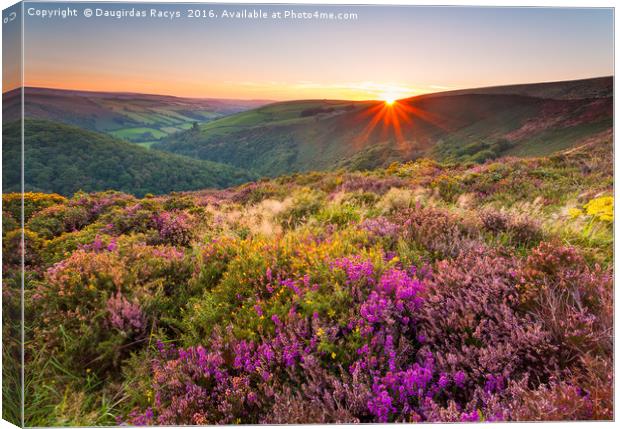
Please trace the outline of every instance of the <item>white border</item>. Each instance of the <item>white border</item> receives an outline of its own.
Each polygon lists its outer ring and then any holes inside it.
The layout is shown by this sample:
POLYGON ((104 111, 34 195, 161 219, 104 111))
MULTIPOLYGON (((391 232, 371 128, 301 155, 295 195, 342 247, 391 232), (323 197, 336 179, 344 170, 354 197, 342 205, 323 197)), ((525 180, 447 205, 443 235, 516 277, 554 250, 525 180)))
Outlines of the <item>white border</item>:
MULTIPOLYGON (((427 0, 423 1, 407 0, 376 0, 372 1, 356 0, 339 0, 335 1, 325 0, 302 1, 298 0, 279 1, 241 0, 229 0, 225 1, 207 1, 195 3, 266 3, 313 4, 390 5, 416 5, 439 6, 497 6, 568 7, 582 7, 586 8, 599 7, 610 7, 615 8, 620 2, 616 0, 574 0, 570 1, 554 0, 526 0, 516 1, 508 0, 504 1, 482 0, 427 0)), ((610 427, 614 422, 558 422, 556 423, 491 423, 492 428, 511 428, 518 429, 534 425, 549 428, 562 428, 569 424, 571 428, 610 427)), ((614 127, 616 122, 618 111, 618 94, 617 87, 614 87, 614 127)), ((159 0, 135 0, 131 3, 184 3, 179 2, 159 0)), ((614 30, 614 56, 618 59, 619 34, 614 30)), ((620 155, 614 150, 614 185, 617 178, 617 168, 620 155)), ((618 342, 614 341, 614 371, 617 375, 618 342)), ((4 9, 18 2, 11 0, 0 0, 1 9, 4 9)), ((329 428, 331 425, 292 425, 290 427, 329 428)), ((5 421, 0 420, 0 429, 6 429, 16 427, 5 421)), ((617 412, 618 394, 618 389, 614 388, 614 411, 617 412)), ((372 426, 384 429, 395 427, 394 425, 378 424, 372 426)), ((619 244, 617 239, 614 239, 614 255, 617 254, 619 244)), ((433 424, 434 427, 446 428, 453 425, 445 424, 433 424)), ((618 312, 615 312, 614 321, 614 326, 618 326, 618 312)), ((358 425, 338 425, 342 428, 351 429, 358 425)), ((260 429, 275 428, 279 426, 263 425, 260 429)), ((614 270, 614 284, 617 284, 618 272, 614 270)), ((617 201, 618 195, 617 187, 614 187, 615 201, 617 201)), ((614 302, 617 303, 617 289, 615 289, 614 302)), ((617 137, 614 132, 614 149, 617 137)), ((0 190, 1 188, 1 165, 0 167, 0 190)), ((489 425, 488 424, 472 424, 476 426, 489 425)), ((3 40, 0 31, 0 45, 3 40)), ((2 251, 0 246, 0 258, 2 251)))

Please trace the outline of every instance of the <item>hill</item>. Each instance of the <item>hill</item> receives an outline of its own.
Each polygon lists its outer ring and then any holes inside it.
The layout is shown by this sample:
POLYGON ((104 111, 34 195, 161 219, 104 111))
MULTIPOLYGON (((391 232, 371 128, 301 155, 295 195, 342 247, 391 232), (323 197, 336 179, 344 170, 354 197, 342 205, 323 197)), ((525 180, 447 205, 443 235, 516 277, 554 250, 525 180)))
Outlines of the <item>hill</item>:
MULTIPOLYGON (((104 132, 121 139, 147 146, 164 137, 190 128, 194 122, 202 123, 263 105, 266 101, 252 100, 199 99, 147 94, 81 91, 28 87, 25 90, 25 117, 33 119, 42 119, 65 123, 93 131, 104 132)), ((14 90, 3 95, 5 117, 15 119, 19 117, 19 90, 14 90)))
MULTIPOLYGON (((79 190, 90 192, 113 189, 140 195, 148 193, 158 194, 209 187, 224 187, 251 180, 252 176, 236 168, 209 161, 194 160, 181 156, 146 149, 108 136, 67 125, 40 120, 25 120, 25 191, 52 192, 69 195, 79 190)), ((3 192, 18 191, 20 186, 19 162, 21 125, 18 121, 3 125, 3 192)))
POLYGON ((397 101, 391 106, 379 101, 356 102, 332 100, 313 100, 276 103, 210 122, 195 129, 164 138, 155 148, 201 159, 207 159, 246 168, 268 176, 311 170, 324 170, 341 167, 356 169, 371 169, 397 161, 412 160, 424 156, 446 161, 481 161, 507 155, 524 156, 542 156, 579 144, 583 139, 612 128, 612 78, 598 78, 588 80, 499 87, 426 95, 397 101))
POLYGON ((447 91, 420 96, 426 98, 439 96, 454 95, 477 94, 507 94, 527 96, 541 98, 562 100, 598 98, 606 98, 612 96, 613 92, 613 77, 597 77, 599 78, 582 79, 567 81, 562 81, 509 85, 477 88, 447 91))

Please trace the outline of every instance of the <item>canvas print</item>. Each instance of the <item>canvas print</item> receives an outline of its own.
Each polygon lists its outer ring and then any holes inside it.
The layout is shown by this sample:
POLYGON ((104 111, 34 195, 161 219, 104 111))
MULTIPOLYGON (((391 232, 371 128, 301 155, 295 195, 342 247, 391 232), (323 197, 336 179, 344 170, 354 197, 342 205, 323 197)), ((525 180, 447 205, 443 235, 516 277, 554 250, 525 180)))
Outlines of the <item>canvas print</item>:
POLYGON ((614 17, 612 8, 427 7, 417 6, 282 4, 21 2, 3 11, 2 281, 3 323, 3 418, 19 426, 98 426, 613 420, 613 57, 614 17))

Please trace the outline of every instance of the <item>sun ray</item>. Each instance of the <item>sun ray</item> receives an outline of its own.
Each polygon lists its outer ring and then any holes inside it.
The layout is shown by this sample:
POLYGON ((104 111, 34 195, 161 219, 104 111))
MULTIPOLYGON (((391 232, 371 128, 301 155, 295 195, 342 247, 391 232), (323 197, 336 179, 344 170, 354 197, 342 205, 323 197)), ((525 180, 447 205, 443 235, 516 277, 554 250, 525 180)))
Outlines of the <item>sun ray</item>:
POLYGON ((434 128, 438 128, 444 130, 449 129, 448 120, 414 105, 415 100, 395 100, 387 96, 383 100, 375 102, 367 108, 361 111, 359 118, 366 124, 353 142, 357 145, 362 145, 371 139, 371 135, 378 133, 380 140, 387 141, 392 140, 400 152, 409 153, 415 148, 423 146, 429 125, 434 128))

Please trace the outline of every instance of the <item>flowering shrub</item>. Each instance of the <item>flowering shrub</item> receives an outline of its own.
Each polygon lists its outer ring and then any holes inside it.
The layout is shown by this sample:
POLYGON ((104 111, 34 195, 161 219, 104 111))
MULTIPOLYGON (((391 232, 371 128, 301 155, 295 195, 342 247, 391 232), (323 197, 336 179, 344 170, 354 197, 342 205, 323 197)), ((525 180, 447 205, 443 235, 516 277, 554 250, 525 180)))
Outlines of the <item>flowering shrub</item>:
POLYGON ((36 232, 41 236, 47 239, 55 237, 65 232, 69 232, 76 231, 81 229, 90 223, 90 215, 87 209, 79 206, 59 205, 55 205, 44 209, 38 212, 31 217, 27 225, 29 229, 36 232))
MULTIPOLYGON (((139 198, 117 192, 79 193, 70 198, 28 193, 25 237, 26 377, 29 425, 206 424, 425 422, 463 422, 565 419, 613 419, 613 264, 610 198, 613 172, 605 147, 594 146, 547 159, 505 159, 478 165, 445 165, 427 160, 391 165, 388 169, 362 173, 337 172, 296 174, 225 190, 209 190, 139 198), (587 205, 574 220, 564 213, 576 200, 587 205)), ((21 244, 19 196, 5 196, 3 256, 5 309, 19 319, 21 244)), ((6 332, 20 332, 19 326, 6 325, 6 332)))
POLYGON ((345 180, 341 183, 337 189, 337 191, 344 192, 351 192, 358 191, 369 192, 382 195, 391 189, 403 186, 406 182, 399 178, 392 177, 382 178, 374 177, 366 175, 356 174, 354 175, 348 175, 345 180))
POLYGON ((613 212, 614 200, 612 196, 606 197, 601 197, 591 200, 586 204, 584 205, 587 215, 591 216, 598 220, 609 222, 613 222, 614 216, 613 212))
POLYGON ((426 299, 429 304, 422 308, 420 332, 424 339, 426 350, 437 352, 437 364, 442 371, 460 373, 460 384, 472 386, 479 383, 491 390, 499 389, 507 379, 519 379, 528 373, 543 378, 554 366, 555 347, 549 343, 550 336, 541 323, 525 313, 519 311, 519 297, 517 287, 518 261, 496 254, 489 249, 477 248, 452 260, 439 262, 430 281, 426 299))
POLYGON ((402 224, 404 230, 403 235, 405 239, 415 242, 434 257, 439 258, 456 256, 461 252, 476 246, 479 233, 476 230, 474 225, 445 210, 417 204, 415 208, 400 212, 395 218, 396 223, 402 224))
POLYGON ((8 211, 6 212, 2 211, 2 230, 3 234, 5 234, 9 231, 19 228, 20 225, 18 221, 15 219, 13 217, 8 211))
POLYGON ((108 299, 107 303, 108 317, 108 322, 110 326, 117 329, 127 335, 134 333, 142 333, 146 328, 145 318, 137 301, 131 302, 126 299, 118 292, 116 295, 108 299))
POLYGON ((5 234, 3 238, 3 265, 8 266, 20 266, 22 261, 22 254, 24 261, 24 265, 30 268, 34 268, 40 264, 44 243, 42 239, 34 232, 24 228, 22 235, 22 229, 15 229, 5 234))
POLYGON ((21 219, 22 195, 23 197, 24 213, 24 221, 28 221, 31 216, 38 211, 50 206, 57 204, 65 203, 67 201, 65 197, 57 194, 47 194, 41 193, 27 192, 25 193, 3 193, 2 196, 3 210, 11 214, 13 218, 17 220, 21 219))
POLYGON ((308 219, 312 215, 318 212, 322 206, 322 203, 324 199, 324 193, 307 188, 303 188, 292 196, 293 200, 293 205, 279 216, 283 224, 283 225, 294 226, 298 225, 303 221, 308 219))
POLYGON ((191 218, 183 212, 163 212, 155 215, 153 219, 156 228, 158 232, 158 242, 178 246, 188 246, 192 238, 192 231, 191 218))
POLYGON ((494 234, 506 233, 509 237, 512 244, 521 245, 531 245, 538 244, 543 237, 540 225, 535 221, 527 216, 511 214, 501 211, 496 211, 491 209, 487 209, 480 212, 480 217, 483 227, 494 234))
POLYGON ((575 248, 549 243, 542 243, 533 250, 519 274, 520 278, 519 288, 521 301, 525 307, 534 312, 543 323, 560 349, 562 358, 561 363, 565 365, 587 352, 595 349, 610 355, 612 348, 612 327, 611 323, 613 311, 612 284, 612 273, 604 270, 598 265, 592 269, 586 264, 582 255, 575 248))

